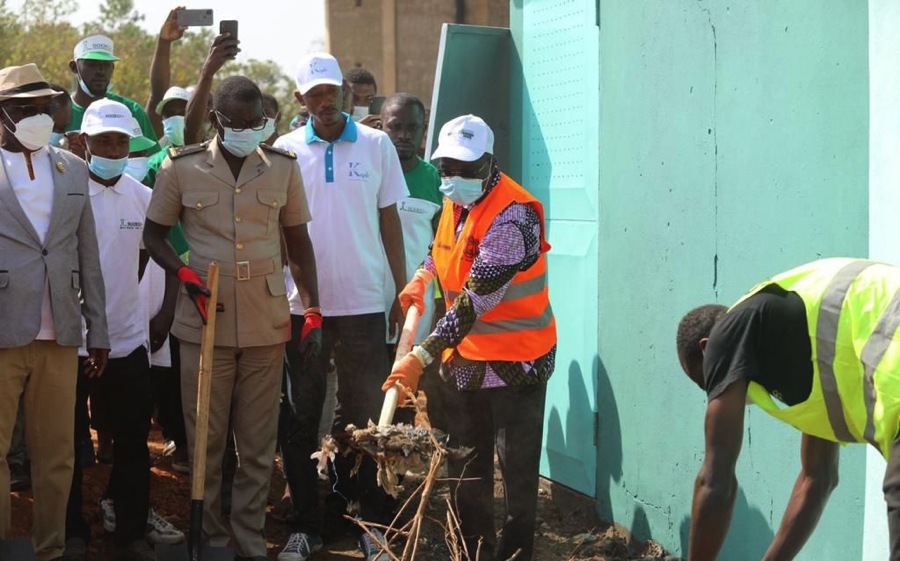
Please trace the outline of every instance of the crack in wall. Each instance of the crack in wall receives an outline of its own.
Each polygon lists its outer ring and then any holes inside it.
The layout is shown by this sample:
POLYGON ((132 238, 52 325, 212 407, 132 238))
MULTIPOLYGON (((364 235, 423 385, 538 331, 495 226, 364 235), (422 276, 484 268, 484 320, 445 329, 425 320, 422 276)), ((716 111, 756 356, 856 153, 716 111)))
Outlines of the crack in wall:
POLYGON ((699 9, 706 15, 707 22, 711 30, 713 42, 713 80, 714 84, 713 97, 713 115, 712 132, 714 147, 714 248, 713 275, 713 281, 712 286, 716 300, 718 302, 718 282, 719 278, 718 271, 719 260, 718 251, 718 155, 717 128, 717 90, 718 84, 717 61, 717 34, 715 25, 713 24, 710 9, 704 5, 704 0, 697 0, 699 9))

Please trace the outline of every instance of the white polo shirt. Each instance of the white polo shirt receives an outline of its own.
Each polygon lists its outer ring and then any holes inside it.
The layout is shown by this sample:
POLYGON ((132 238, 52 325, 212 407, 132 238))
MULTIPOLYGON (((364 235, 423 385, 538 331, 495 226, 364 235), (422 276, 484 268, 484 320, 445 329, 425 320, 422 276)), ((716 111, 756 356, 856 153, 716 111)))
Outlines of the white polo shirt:
MULTIPOLYGON (((292 151, 296 154, 313 220, 307 225, 316 257, 320 303, 324 316, 345 316, 384 312, 385 292, 384 279, 389 270, 380 232, 379 210, 395 204, 408 194, 400 163, 393 144, 384 132, 365 126, 359 126, 345 114, 346 124, 340 138, 330 144, 316 136, 312 118, 305 126, 278 138, 275 143, 276 147, 292 151)), ((302 305, 294 301, 291 309, 300 309, 302 305)), ((297 301, 297 293, 294 289, 292 298, 297 301)))
MULTIPOLYGON (((5 170, 10 184, 22 208, 43 244, 50 225, 53 205, 54 187, 51 164, 47 147, 31 153, 32 169, 34 173, 34 180, 30 177, 24 153, 15 153, 0 149, 5 170)), ((49 289, 49 278, 45 276, 45 283, 41 312, 41 325, 36 340, 55 340, 56 336, 49 289)))
MULTIPOLYGON (((108 328, 111 348, 110 358, 123 358, 142 345, 149 347, 149 320, 140 295, 138 276, 140 251, 143 247, 142 232, 151 195, 151 190, 124 173, 113 186, 107 187, 89 178, 89 191, 99 248, 101 271, 104 279, 108 328)), ((83 357, 88 355, 83 347, 80 352, 83 357)))

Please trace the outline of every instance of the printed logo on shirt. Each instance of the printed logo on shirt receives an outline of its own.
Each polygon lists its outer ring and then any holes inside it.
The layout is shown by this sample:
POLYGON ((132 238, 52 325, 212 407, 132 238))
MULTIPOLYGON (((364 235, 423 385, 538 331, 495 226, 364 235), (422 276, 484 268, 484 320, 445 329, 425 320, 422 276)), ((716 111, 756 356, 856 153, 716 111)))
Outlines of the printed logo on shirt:
POLYGON ((471 236, 467 238, 465 247, 463 251, 462 259, 469 261, 474 261, 478 254, 479 241, 471 236))
POLYGON ((428 209, 410 204, 408 201, 404 200, 399 203, 398 210, 418 214, 428 214, 428 209))
POLYGON ((361 162, 348 162, 348 177, 350 180, 357 181, 368 179, 370 175, 368 171, 364 170, 361 166, 361 162))
POLYGON ((143 222, 139 221, 128 221, 125 219, 120 219, 120 230, 142 230, 143 226, 143 222))

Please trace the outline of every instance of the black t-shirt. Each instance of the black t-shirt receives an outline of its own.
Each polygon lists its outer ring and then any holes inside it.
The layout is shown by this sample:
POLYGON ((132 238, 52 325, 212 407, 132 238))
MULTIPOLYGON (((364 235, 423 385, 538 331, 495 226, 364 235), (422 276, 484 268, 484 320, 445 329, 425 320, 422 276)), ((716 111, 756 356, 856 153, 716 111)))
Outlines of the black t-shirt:
POLYGON ((720 319, 711 332, 705 353, 703 367, 706 389, 709 400, 717 397, 735 380, 753 381, 763 386, 773 397, 790 406, 806 401, 811 391, 813 371, 811 345, 807 326, 805 306, 801 298, 795 293, 787 291, 776 285, 770 285, 742 302, 720 319))

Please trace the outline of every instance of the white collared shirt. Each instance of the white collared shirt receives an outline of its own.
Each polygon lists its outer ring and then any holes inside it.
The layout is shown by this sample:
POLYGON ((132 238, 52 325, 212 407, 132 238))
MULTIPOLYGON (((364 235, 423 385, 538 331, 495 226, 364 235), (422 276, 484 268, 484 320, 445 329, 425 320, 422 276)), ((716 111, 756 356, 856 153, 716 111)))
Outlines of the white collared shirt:
MULTIPOLYGON (((15 153, 0 149, 5 169, 11 186, 25 214, 31 223, 41 242, 43 243, 50 226, 53 203, 54 187, 51 164, 47 148, 43 148, 31 154, 32 166, 34 174, 34 181, 30 177, 24 153, 15 153)), ((49 278, 45 275, 45 287, 41 311, 41 326, 36 340, 54 340, 56 337, 49 290, 49 278)))
MULTIPOLYGON (((340 138, 330 144, 316 136, 310 119, 309 124, 277 139, 274 146, 292 151, 296 154, 313 220, 307 225, 316 256, 320 304, 326 317, 355 315, 384 312, 385 292, 384 278, 389 269, 381 238, 379 210, 393 205, 409 195, 396 150, 385 132, 359 125, 348 119, 340 138)), ((296 289, 287 279, 292 311, 302 309, 296 289)))
MULTIPOLYGON (((128 175, 123 174, 113 186, 107 187, 89 178, 89 192, 96 228, 101 268, 105 287, 107 319, 111 349, 109 358, 121 358, 127 356, 141 345, 148 346, 149 332, 149 320, 140 295, 138 276, 140 251, 143 247, 142 240, 143 227, 152 191, 128 175)), ((86 350, 81 348, 82 357, 87 355, 86 350)))

